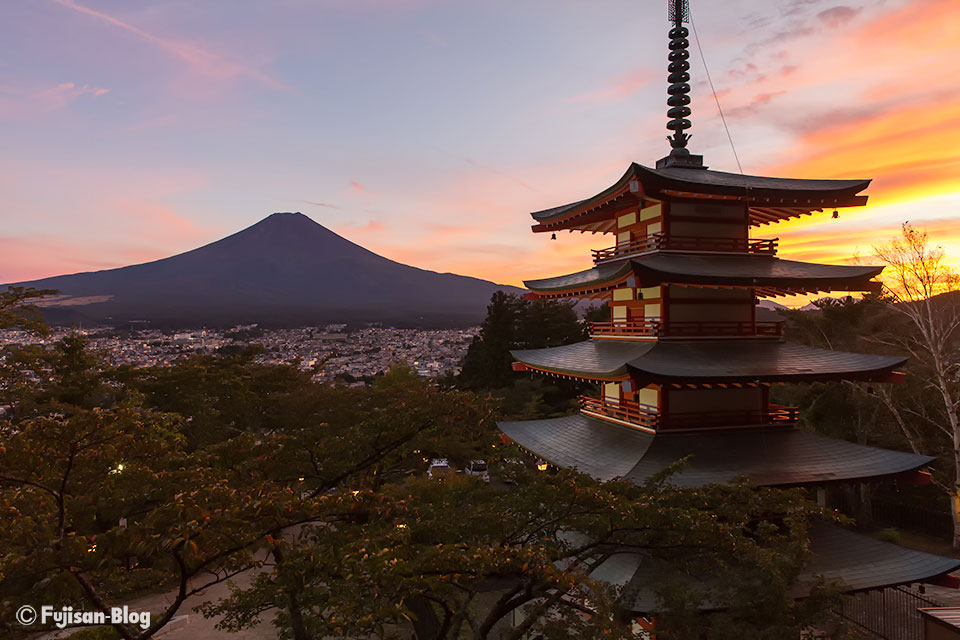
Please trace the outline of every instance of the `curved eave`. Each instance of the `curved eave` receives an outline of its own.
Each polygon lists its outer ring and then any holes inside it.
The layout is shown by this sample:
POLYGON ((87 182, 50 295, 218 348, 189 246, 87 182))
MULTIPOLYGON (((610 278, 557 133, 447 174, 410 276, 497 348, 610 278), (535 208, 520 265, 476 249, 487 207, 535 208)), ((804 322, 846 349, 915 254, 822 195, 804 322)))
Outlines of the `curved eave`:
POLYGON ((614 341, 588 340, 563 346, 532 350, 517 350, 511 352, 516 361, 528 368, 546 373, 589 380, 611 380, 622 379, 627 376, 626 363, 647 352, 654 346, 654 342, 626 343, 614 341))
POLYGON ((697 254, 665 252, 657 252, 646 256, 602 265, 572 274, 523 282, 536 298, 547 298, 597 296, 623 283, 631 273, 637 275, 642 287, 658 284, 679 284, 707 287, 755 289, 762 297, 803 293, 846 291, 877 292, 881 284, 870 280, 883 270, 883 266, 827 265, 784 260, 770 256, 697 254))
POLYGON ((665 253, 661 252, 634 259, 635 273, 644 284, 667 283, 707 286, 753 288, 763 295, 788 295, 792 293, 838 291, 877 291, 880 285, 870 280, 884 270, 882 266, 830 265, 785 260, 771 256, 688 254, 665 253))
POLYGON ((647 192, 666 191, 734 196, 752 205, 775 207, 808 206, 857 206, 862 203, 857 194, 867 188, 872 180, 866 179, 844 180, 826 180, 782 178, 746 175, 703 169, 673 167, 662 169, 655 169, 634 163, 631 168, 647 192))
POLYGON ((500 429, 519 445, 555 465, 576 469, 604 481, 620 477, 641 485, 652 476, 689 456, 685 466, 669 477, 669 482, 678 486, 693 487, 730 482, 744 474, 761 486, 800 486, 881 478, 909 473, 928 465, 935 459, 930 457, 860 445, 787 427, 772 428, 746 427, 704 431, 686 434, 652 433, 579 414, 554 419, 499 423, 500 429))
MULTIPOLYGON (((822 575, 828 584, 835 582, 844 593, 851 593, 929 581, 954 571, 960 566, 960 560, 928 553, 877 540, 827 522, 815 521, 810 528, 811 560, 801 573, 790 592, 791 597, 800 598, 807 597, 822 575)), ((620 604, 624 611, 636 614, 655 614, 660 605, 655 589, 658 582, 671 573, 669 567, 661 561, 652 561, 634 551, 614 555, 591 572, 591 577, 624 588, 620 604)), ((724 608, 720 602, 702 602, 699 608, 703 610, 718 610, 724 608)), ((702 587, 709 587, 709 578, 694 581, 702 587)))
POLYGON ((550 278, 524 281, 524 285, 535 294, 548 295, 552 297, 583 295, 609 289, 623 282, 627 276, 633 272, 633 266, 628 260, 624 262, 598 266, 591 269, 567 275, 550 278))
POLYGON ((556 207, 531 213, 531 217, 540 224, 534 226, 534 231, 545 231, 549 229, 538 229, 537 227, 545 224, 554 225, 559 222, 583 215, 614 200, 618 197, 630 192, 630 182, 634 177, 636 164, 634 162, 615 184, 601 192, 587 199, 556 207))
POLYGON ((654 348, 627 363, 627 369, 636 380, 680 385, 696 383, 767 382, 808 382, 836 380, 890 381, 894 371, 906 362, 908 358, 834 351, 785 342, 737 340, 715 341, 678 341, 659 341, 654 348))
POLYGON ((532 213, 535 232, 547 232, 565 229, 600 232, 610 231, 613 217, 621 207, 637 204, 642 194, 658 198, 701 200, 727 200, 745 203, 749 207, 751 225, 759 226, 809 214, 825 209, 866 205, 867 197, 856 195, 870 184, 870 179, 846 180, 816 180, 752 176, 695 168, 679 168, 653 169, 633 162, 617 183, 592 197, 572 203, 532 213))

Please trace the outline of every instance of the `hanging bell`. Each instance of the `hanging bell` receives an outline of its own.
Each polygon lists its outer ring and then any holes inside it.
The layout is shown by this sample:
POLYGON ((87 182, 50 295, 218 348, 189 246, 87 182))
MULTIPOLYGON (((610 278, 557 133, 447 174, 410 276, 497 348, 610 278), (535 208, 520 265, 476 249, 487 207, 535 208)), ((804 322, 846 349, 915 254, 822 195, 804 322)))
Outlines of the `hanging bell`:
POLYGON ((556 233, 552 233, 551 238, 551 240, 556 240, 557 238, 556 233))

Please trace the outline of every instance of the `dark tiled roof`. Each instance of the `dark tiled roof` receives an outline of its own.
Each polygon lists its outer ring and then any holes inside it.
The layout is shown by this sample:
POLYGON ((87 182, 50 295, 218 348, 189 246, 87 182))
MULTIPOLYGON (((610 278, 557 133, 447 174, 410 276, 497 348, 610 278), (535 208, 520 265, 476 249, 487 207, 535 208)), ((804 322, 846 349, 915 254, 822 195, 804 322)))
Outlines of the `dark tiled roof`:
POLYGON ((575 376, 590 378, 613 378, 626 374, 626 363, 651 350, 655 345, 655 341, 633 342, 589 340, 577 343, 558 347, 533 350, 520 350, 511 352, 515 359, 532 367, 575 376))
POLYGON ((567 275, 544 279, 524 281, 525 286, 534 291, 549 291, 570 289, 576 287, 584 287, 589 288, 603 285, 608 283, 615 282, 629 273, 633 270, 631 263, 627 261, 625 262, 602 265, 583 271, 567 275))
POLYGON ((525 448, 556 465, 575 469, 604 481, 619 477, 625 477, 642 457, 655 437, 649 433, 593 419, 579 414, 555 419, 499 423, 500 428, 506 435, 525 448))
POLYGON ((904 364, 907 358, 833 351, 787 342, 739 340, 718 340, 714 341, 662 341, 642 356, 634 358, 627 363, 628 370, 642 379, 679 382, 718 381, 789 381, 860 378, 883 375, 904 364))
POLYGON ((854 280, 866 280, 877 275, 883 270, 883 266, 828 265, 787 260, 769 256, 694 255, 658 253, 640 257, 633 260, 642 278, 645 272, 657 278, 675 282, 687 282, 709 284, 726 284, 789 285, 795 283, 828 281, 847 282, 854 280))
POLYGON ((631 179, 638 179, 648 193, 655 193, 664 189, 679 191, 723 195, 748 196, 750 201, 764 202, 773 206, 789 206, 799 200, 816 206, 822 199, 824 206, 844 206, 848 204, 863 204, 853 201, 855 195, 869 185, 870 180, 818 180, 779 178, 744 175, 711 170, 674 167, 656 170, 633 162, 622 177, 611 187, 589 198, 572 203, 532 213, 533 219, 542 223, 559 219, 576 210, 587 210, 601 205, 624 191, 631 179))
MULTIPOLYGON (((880 541, 825 522, 814 522, 810 531, 812 560, 802 573, 793 591, 794 597, 802 597, 808 594, 818 575, 824 576, 828 582, 839 581, 845 593, 919 582, 948 573, 960 567, 960 560, 931 554, 880 541)), ((595 569, 591 576, 625 588, 622 603, 624 609, 637 613, 655 613, 659 606, 653 587, 661 578, 660 564, 646 561, 642 555, 635 553, 624 553, 615 555, 595 569)), ((708 603, 703 608, 721 608, 715 603, 708 603)))
POLYGON ((825 350, 798 344, 773 341, 735 340, 645 341, 615 341, 602 339, 585 341, 565 346, 512 352, 515 359, 534 368, 580 377, 598 379, 619 377, 628 372, 642 380, 683 383, 694 382, 789 381, 836 379, 862 379, 881 376, 906 362, 906 358, 825 350))
POLYGON ((860 445, 791 428, 751 429, 691 434, 658 434, 650 447, 626 477, 638 483, 687 456, 692 456, 684 469, 671 479, 680 486, 699 486, 730 481, 739 475, 748 474, 756 483, 767 486, 808 484, 841 480, 845 481, 878 477, 911 471, 931 463, 935 459, 930 457, 860 445))
POLYGON ((665 282, 743 286, 770 287, 786 289, 853 290, 868 288, 866 283, 883 270, 882 266, 829 265, 786 260, 768 256, 745 255, 739 256, 667 253, 654 253, 627 261, 607 264, 573 274, 524 282, 527 287, 537 293, 575 289, 590 289, 619 280, 632 270, 637 274, 643 287, 665 282))
POLYGON ((756 427, 742 429, 679 434, 659 433, 655 435, 612 423, 578 414, 558 419, 500 423, 501 430, 514 441, 542 458, 560 466, 574 468, 602 480, 623 477, 639 484, 668 466, 688 456, 692 456, 683 469, 670 477, 670 482, 682 486, 702 486, 707 484, 728 482, 741 475, 747 475, 760 485, 799 485, 880 477, 906 472, 928 465, 934 458, 860 445, 786 427, 765 429, 756 427))
POLYGON ((840 180, 798 179, 755 176, 693 168, 672 167, 661 169, 655 169, 640 165, 636 165, 638 176, 645 186, 652 184, 683 190, 698 191, 706 187, 720 188, 743 192, 747 187, 752 195, 761 192, 765 195, 769 193, 841 195, 853 195, 867 187, 870 183, 870 179, 840 180))
POLYGON ((532 217, 539 222, 547 221, 561 217, 573 210, 580 208, 585 205, 589 206, 593 202, 595 206, 601 204, 619 192, 623 191, 627 186, 630 179, 634 177, 635 173, 636 163, 633 163, 616 183, 610 187, 590 198, 540 211, 531 213, 532 217))
POLYGON ((811 532, 811 547, 813 559, 804 572, 797 595, 805 595, 815 575, 822 575, 828 580, 841 580, 849 592, 920 581, 952 571, 960 567, 960 560, 935 555, 880 541, 827 523, 818 522, 813 525, 811 532))

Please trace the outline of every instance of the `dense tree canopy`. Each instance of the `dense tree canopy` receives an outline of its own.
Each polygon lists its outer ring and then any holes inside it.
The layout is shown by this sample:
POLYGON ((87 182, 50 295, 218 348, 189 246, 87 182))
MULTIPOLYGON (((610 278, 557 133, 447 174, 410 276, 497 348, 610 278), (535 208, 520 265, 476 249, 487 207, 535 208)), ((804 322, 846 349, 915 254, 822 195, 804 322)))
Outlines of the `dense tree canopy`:
POLYGON ((228 630, 271 619, 284 638, 387 636, 400 625, 414 625, 423 639, 488 638, 495 629, 514 639, 532 634, 556 639, 637 637, 618 587, 592 578, 592 571, 615 553, 634 552, 660 568, 649 585, 658 595, 662 639, 696 636, 789 638, 823 614, 820 598, 796 602, 788 591, 807 557, 806 526, 815 509, 799 492, 763 490, 744 484, 679 490, 660 479, 642 487, 622 482, 601 483, 570 470, 539 471, 536 462, 499 438, 490 400, 470 392, 445 389, 399 365, 367 389, 319 384, 293 367, 256 365, 247 353, 194 357, 164 369, 111 369, 75 335, 49 349, 7 348, 0 389, 11 410, 0 418, 0 623, 5 637, 23 633, 9 614, 22 604, 49 602, 95 611, 123 603, 130 593, 151 586, 170 590, 170 606, 155 615, 149 628, 117 626, 124 638, 148 638, 162 628, 192 594, 245 571, 253 575, 250 586, 206 607, 228 630), (430 459, 441 455, 460 468, 470 459, 484 459, 511 484, 452 474, 442 481, 424 477, 430 459), (699 615, 703 601, 724 602, 724 614, 699 615))

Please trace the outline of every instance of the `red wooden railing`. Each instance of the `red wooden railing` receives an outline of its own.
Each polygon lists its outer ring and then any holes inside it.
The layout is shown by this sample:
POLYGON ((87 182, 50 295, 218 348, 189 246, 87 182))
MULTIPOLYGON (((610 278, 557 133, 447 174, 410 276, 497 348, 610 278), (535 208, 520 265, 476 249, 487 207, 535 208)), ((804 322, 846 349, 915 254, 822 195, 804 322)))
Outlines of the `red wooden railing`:
POLYGON ((589 332, 592 337, 617 336, 660 336, 662 324, 659 320, 637 320, 635 321, 605 322, 591 322, 589 332))
POLYGON ((608 417, 653 429, 657 427, 659 420, 659 414, 651 407, 632 401, 611 402, 601 396, 580 396, 579 403, 582 411, 608 417))
POLYGON ((778 239, 755 239, 665 235, 661 233, 654 233, 642 238, 638 238, 612 247, 592 251, 595 263, 601 263, 653 250, 674 250, 768 254, 776 254, 778 239))
POLYGON ((653 429, 673 429, 763 424, 780 424, 796 422, 800 414, 798 408, 770 404, 767 410, 743 411, 716 411, 671 413, 667 415, 661 415, 652 407, 628 400, 611 401, 601 396, 580 396, 579 401, 581 410, 598 416, 611 418, 653 429))
POLYGON ((784 321, 759 322, 747 321, 701 321, 663 322, 653 319, 616 322, 590 322, 590 336, 595 337, 632 337, 636 336, 663 337, 709 337, 782 336, 784 321))

